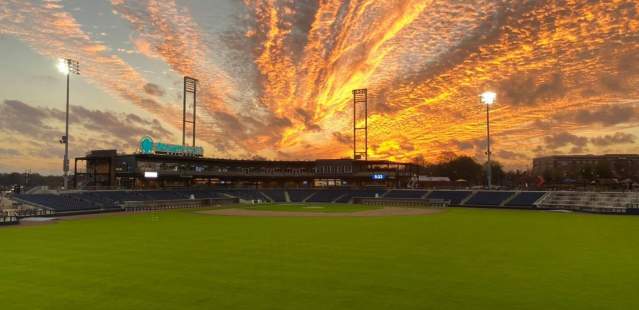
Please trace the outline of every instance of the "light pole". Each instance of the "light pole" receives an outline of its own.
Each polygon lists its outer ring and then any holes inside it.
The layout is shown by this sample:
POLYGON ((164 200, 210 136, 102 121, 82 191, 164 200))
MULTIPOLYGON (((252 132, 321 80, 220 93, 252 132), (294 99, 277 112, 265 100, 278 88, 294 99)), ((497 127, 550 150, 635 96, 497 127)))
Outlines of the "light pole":
POLYGON ((80 74, 78 61, 73 60, 68 58, 66 59, 59 59, 58 61, 57 68, 61 73, 66 75, 66 106, 65 129, 65 135, 61 138, 60 143, 63 143, 65 146, 65 150, 63 162, 64 182, 64 189, 67 190, 68 188, 69 157, 68 155, 69 129, 69 90, 70 74, 72 73, 78 75, 80 74))
POLYGON ((496 100, 496 93, 490 91, 486 91, 480 95, 480 102, 486 105, 487 137, 487 182, 488 190, 491 190, 492 186, 492 175, 491 159, 490 136, 490 119, 489 115, 490 107, 496 100))

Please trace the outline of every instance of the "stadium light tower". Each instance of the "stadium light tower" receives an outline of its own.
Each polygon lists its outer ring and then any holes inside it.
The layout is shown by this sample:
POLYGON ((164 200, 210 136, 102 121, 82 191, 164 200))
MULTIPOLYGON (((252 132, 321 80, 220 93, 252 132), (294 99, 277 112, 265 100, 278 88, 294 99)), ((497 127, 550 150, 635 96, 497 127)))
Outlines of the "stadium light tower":
POLYGON ((59 59, 58 61, 57 68, 61 73, 66 75, 66 107, 65 130, 65 135, 61 138, 60 143, 65 144, 65 150, 63 162, 64 182, 64 189, 67 190, 68 188, 69 157, 68 155, 69 129, 69 88, 70 74, 74 74, 78 75, 80 74, 78 61, 66 58, 68 59, 59 59))
POLYGON ((491 159, 490 136, 490 119, 489 115, 490 107, 496 100, 497 96, 495 92, 490 91, 486 91, 480 95, 480 102, 485 105, 486 105, 487 135, 487 184, 489 191, 492 187, 492 175, 491 159))

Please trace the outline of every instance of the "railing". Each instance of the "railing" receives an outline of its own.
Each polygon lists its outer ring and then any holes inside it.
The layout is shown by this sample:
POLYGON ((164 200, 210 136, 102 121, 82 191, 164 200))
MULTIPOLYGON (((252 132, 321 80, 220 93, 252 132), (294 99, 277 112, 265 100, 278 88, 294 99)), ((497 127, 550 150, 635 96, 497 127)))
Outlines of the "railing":
POLYGON ((57 213, 53 210, 47 209, 18 209, 14 211, 12 215, 14 215, 20 218, 28 217, 41 216, 52 216, 56 214, 57 213))
POLYGON ((231 204, 235 204, 239 203, 239 198, 207 198, 205 199, 187 199, 173 200, 151 201, 125 201, 122 206, 125 211, 145 211, 169 209, 194 208, 201 208, 212 207, 231 204))
POLYGON ((446 207, 450 206, 451 201, 440 199, 420 199, 398 198, 373 198, 353 197, 353 203, 357 204, 361 204, 374 206, 397 207, 446 207))
POLYGON ((19 218, 16 216, 8 216, 2 215, 4 216, 0 216, 0 225, 9 225, 18 224, 19 222, 19 218))

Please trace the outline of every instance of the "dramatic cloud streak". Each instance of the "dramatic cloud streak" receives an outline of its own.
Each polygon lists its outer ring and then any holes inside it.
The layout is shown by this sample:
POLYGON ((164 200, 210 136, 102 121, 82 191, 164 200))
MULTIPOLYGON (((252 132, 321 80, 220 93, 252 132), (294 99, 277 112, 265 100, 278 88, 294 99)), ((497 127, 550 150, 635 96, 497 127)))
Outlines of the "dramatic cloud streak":
MULTIPOLYGON (((176 76, 189 75, 200 80, 199 138, 213 148, 214 155, 247 157, 257 154, 271 158, 300 158, 341 157, 351 154, 352 118, 352 89, 369 88, 369 137, 371 158, 406 160, 418 158, 433 161, 453 153, 484 158, 485 112, 476 95, 489 88, 499 93, 491 118, 496 158, 514 166, 525 166, 532 156, 544 153, 630 149, 639 130, 636 124, 639 99, 639 10, 636 1, 517 1, 341 0, 309 1, 249 0, 230 2, 237 14, 215 31, 208 29, 193 7, 172 1, 148 0, 141 1, 111 0, 112 8, 118 19, 132 31, 128 38, 140 55, 165 64, 176 76)), ((181 83, 162 85, 146 80, 136 68, 111 52, 110 45, 90 37, 76 19, 56 1, 39 4, 11 0, 0 3, 0 33, 17 37, 32 46, 38 53, 50 57, 66 55, 80 59, 87 68, 82 74, 95 84, 149 112, 155 118, 171 126, 166 132, 180 128, 179 106, 166 103, 181 83)), ((77 110, 86 117, 105 118, 104 127, 121 135, 105 115, 77 110)), ((151 124, 146 124, 162 135, 168 134, 151 124)))

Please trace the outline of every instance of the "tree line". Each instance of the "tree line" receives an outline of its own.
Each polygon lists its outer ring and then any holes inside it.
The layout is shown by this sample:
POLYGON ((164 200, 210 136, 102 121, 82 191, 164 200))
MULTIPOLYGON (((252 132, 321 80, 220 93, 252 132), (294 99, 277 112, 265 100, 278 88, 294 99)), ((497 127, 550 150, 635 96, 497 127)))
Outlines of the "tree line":
POLYGON ((14 172, 12 173, 0 173, 0 186, 7 189, 15 185, 23 185, 28 187, 39 186, 48 186, 51 188, 55 188, 59 187, 63 185, 63 176, 53 176, 55 175, 48 176, 42 175, 38 173, 20 173, 14 172))
MULTIPOLYGON (((425 175, 447 177, 452 181, 464 181, 471 185, 485 185, 487 171, 486 166, 481 164, 471 157, 470 156, 452 156, 437 163, 428 163, 416 161, 421 167, 419 173, 421 175, 425 175)), ((530 175, 527 171, 515 170, 506 171, 501 163, 493 160, 491 163, 492 170, 491 177, 492 184, 497 186, 520 187, 536 183, 536 178, 530 175)))

